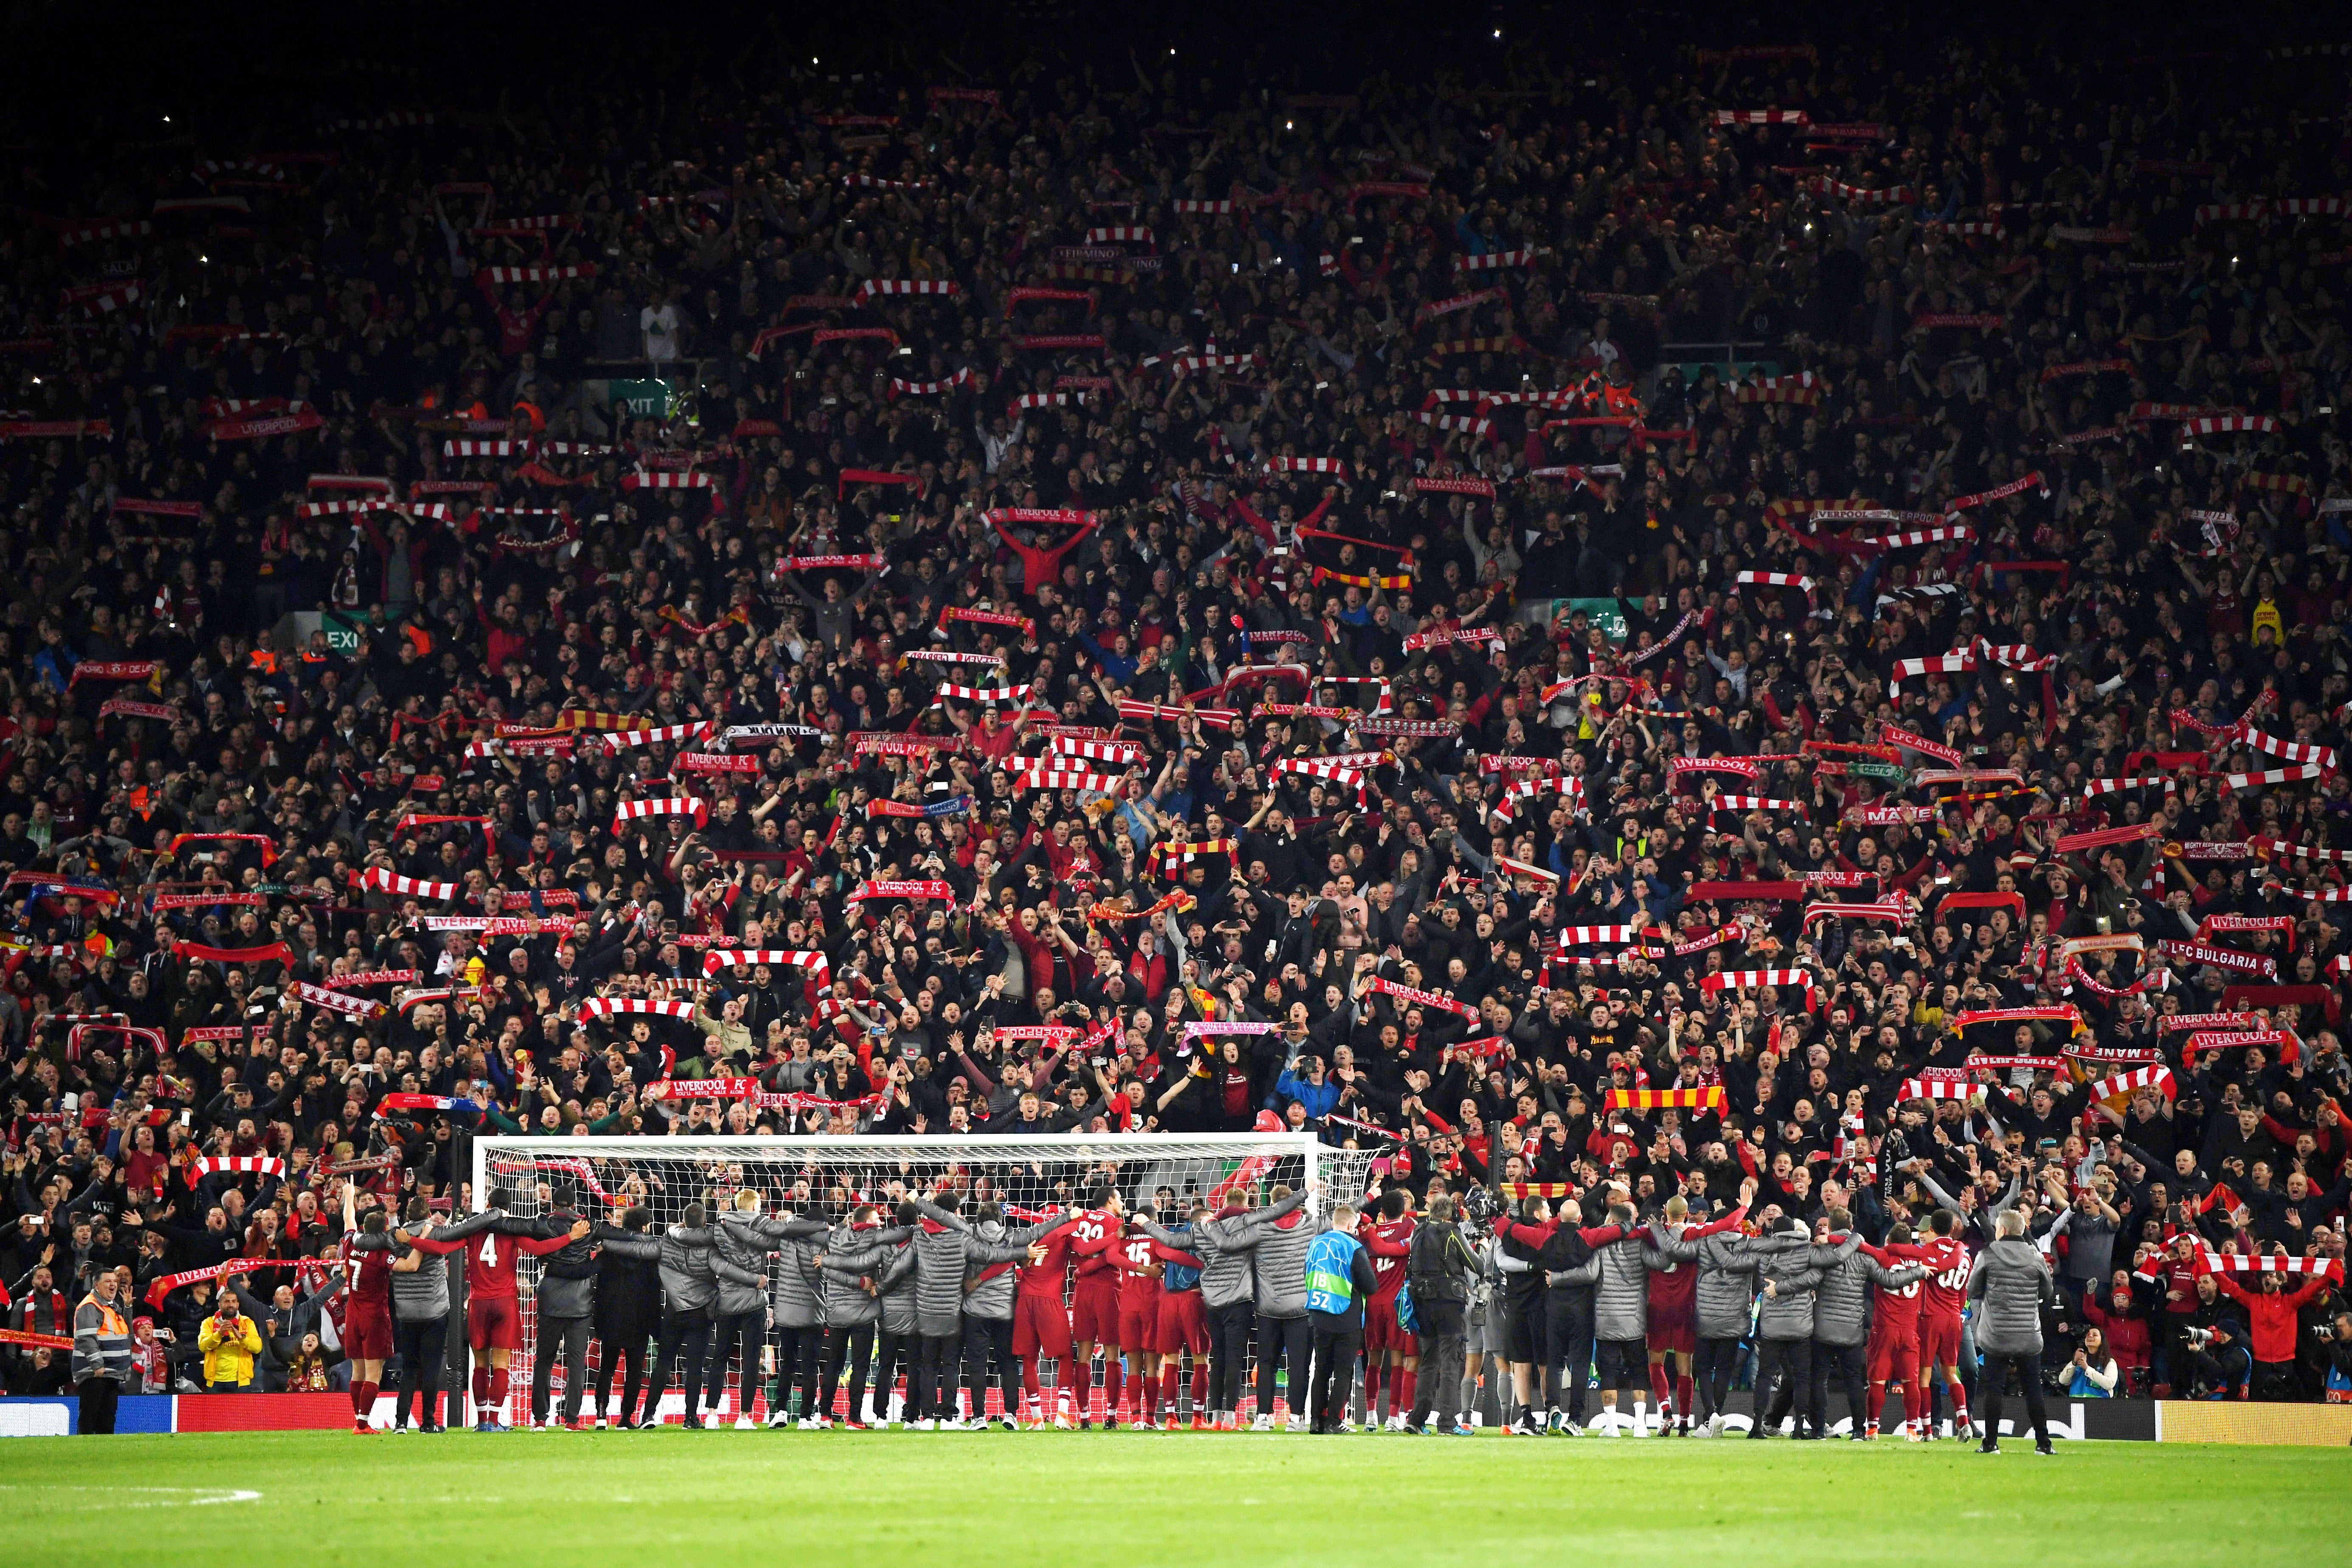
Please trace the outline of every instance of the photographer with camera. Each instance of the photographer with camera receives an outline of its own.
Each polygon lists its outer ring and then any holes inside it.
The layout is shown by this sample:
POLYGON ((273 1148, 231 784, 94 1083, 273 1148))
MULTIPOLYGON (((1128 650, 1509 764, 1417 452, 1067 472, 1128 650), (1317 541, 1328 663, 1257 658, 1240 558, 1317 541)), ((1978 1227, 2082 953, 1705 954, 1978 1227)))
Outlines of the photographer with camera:
POLYGON ((256 1362, 264 1346, 258 1324, 241 1310, 236 1291, 223 1289, 214 1313, 205 1321, 197 1339, 204 1360, 204 1382, 207 1393, 237 1393, 248 1391, 253 1384, 256 1362))
MULTIPOLYGON (((1431 1373, 1419 1379, 1405 1430, 1414 1434, 1470 1435, 1454 1397, 1461 1385, 1450 1370, 1462 1360, 1466 1306, 1479 1267, 1475 1245, 1466 1237, 1453 1195, 1441 1192, 1431 1194, 1426 1216, 1414 1231, 1405 1265, 1421 1365, 1431 1373)), ((1483 1187, 1472 1191, 1491 1197, 1483 1187)))
POLYGON ((2208 1273, 2197 1277, 2194 1305, 2182 1327, 2182 1346, 2188 1376, 2179 1380, 2188 1388, 2210 1390, 2210 1394, 2189 1393, 2189 1397, 2250 1397, 2253 1363, 2243 1321, 2236 1306, 2220 1291, 2218 1276, 2208 1273))

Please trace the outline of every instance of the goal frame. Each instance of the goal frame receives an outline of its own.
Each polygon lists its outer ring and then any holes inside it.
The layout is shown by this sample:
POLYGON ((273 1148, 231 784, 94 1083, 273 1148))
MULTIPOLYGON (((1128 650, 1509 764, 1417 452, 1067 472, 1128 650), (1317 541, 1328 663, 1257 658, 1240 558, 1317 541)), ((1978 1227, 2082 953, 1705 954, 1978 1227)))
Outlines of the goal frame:
POLYGON ((1309 1205, 1319 1218, 1336 1200, 1328 1178, 1339 1156, 1368 1152, 1338 1149, 1312 1133, 1286 1131, 1226 1133, 1045 1133, 1016 1136, 909 1134, 706 1137, 488 1135, 474 1138, 471 1152, 471 1207, 477 1213, 488 1206, 490 1161, 499 1156, 530 1161, 637 1157, 738 1161, 747 1163, 783 1163, 795 1154, 835 1154, 836 1163, 863 1154, 950 1164, 961 1149, 989 1156, 980 1164, 1015 1163, 1030 1150, 1045 1160, 1115 1158, 1145 1164, 1158 1158, 1298 1157, 1314 1193, 1309 1205))
MULTIPOLYGON (((1215 1165, 1229 1179, 1254 1159, 1266 1162, 1253 1182, 1300 1181, 1309 1195, 1305 1210, 1314 1221, 1325 1221, 1339 1202, 1360 1203, 1375 1152, 1336 1147, 1312 1133, 1286 1131, 1227 1133, 1074 1133, 940 1136, 921 1134, 670 1137, 490 1135, 475 1137, 470 1152, 471 1212, 488 1208, 495 1163, 534 1166, 544 1180, 549 1163, 622 1159, 670 1162, 701 1168, 714 1163, 743 1166, 747 1183, 761 1165, 800 1173, 814 1155, 818 1164, 880 1166, 906 1161, 919 1168, 909 1178, 909 1193, 922 1193, 943 1170, 959 1168, 969 1177, 986 1178, 992 1166, 1011 1170, 1033 1163, 1083 1164, 1115 1160, 1122 1166, 1118 1190, 1141 1207, 1155 1173, 1183 1161, 1215 1165)), ((541 1270, 535 1259, 519 1259, 518 1284, 524 1342, 520 1360, 527 1369, 540 1354, 536 1300, 541 1270)), ((507 1411, 520 1424, 529 1413, 529 1371, 511 1388, 507 1411)), ((734 1411, 748 1415, 747 1394, 739 1382, 734 1391, 734 1411)), ((609 1220, 608 1205, 589 1199, 583 1210, 609 1220)), ((1071 1372, 1066 1365, 1055 1373, 1056 1387, 1071 1372)), ((593 1396, 582 1402, 602 1415, 593 1396)))

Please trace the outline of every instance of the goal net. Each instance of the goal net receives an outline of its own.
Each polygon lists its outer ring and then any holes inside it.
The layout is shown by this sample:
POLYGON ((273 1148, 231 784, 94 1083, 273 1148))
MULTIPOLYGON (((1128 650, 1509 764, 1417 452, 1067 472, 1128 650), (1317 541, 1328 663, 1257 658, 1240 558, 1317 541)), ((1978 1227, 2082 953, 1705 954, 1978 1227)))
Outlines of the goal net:
MULTIPOLYGON (((1361 1198, 1372 1180, 1376 1151, 1335 1148, 1307 1133, 1252 1132, 1233 1134, 1059 1134, 1011 1137, 866 1136, 478 1138, 473 1145, 473 1204, 481 1207, 494 1192, 510 1215, 543 1215, 561 1195, 590 1217, 614 1219, 631 1205, 647 1209, 656 1236, 697 1203, 714 1219, 741 1189, 758 1192, 766 1214, 786 1205, 802 1216, 844 1225, 861 1203, 891 1208, 900 1199, 954 1190, 970 1215, 975 1205, 995 1203, 1016 1228, 1026 1215, 1085 1209, 1097 1183, 1115 1188, 1130 1212, 1181 1226, 1195 1199, 1264 1204, 1277 1184, 1312 1193, 1310 1214, 1320 1220, 1336 1202, 1361 1198)), ((530 1418, 530 1375, 541 1342, 536 1300, 541 1264, 526 1256, 517 1267, 525 1349, 516 1361, 507 1418, 518 1426, 530 1418)), ((724 1374, 722 1418, 769 1416, 776 1337, 772 1328, 761 1365, 745 1369, 739 1355, 724 1374)), ((1109 1410, 1105 1391, 1113 1382, 1098 1353, 1089 1365, 1063 1367, 1049 1357, 1040 1371, 1066 1402, 1091 1398, 1096 1418, 1109 1410)), ((620 1347, 591 1344, 587 1385, 578 1405, 583 1417, 607 1414, 597 1399, 602 1366, 620 1347)), ((896 1368, 887 1388, 867 1378, 875 1416, 887 1419, 904 1392, 903 1368, 896 1368)), ((674 1366, 658 1418, 678 1420, 688 1410, 674 1366)), ((967 1414, 994 1416, 1000 1408, 992 1383, 967 1414)), ((561 1405, 564 1370, 558 1355, 550 1410, 561 1405)), ((856 1419, 843 1392, 826 1415, 856 1419)), ((1192 1387, 1190 1352, 1180 1367, 1180 1385, 1192 1387)), ((1070 1305, 1071 1279, 1064 1278, 1064 1305, 1070 1305)), ((623 1383, 610 1382, 615 1408, 623 1383)), ((648 1378, 656 1351, 646 1349, 648 1378)))

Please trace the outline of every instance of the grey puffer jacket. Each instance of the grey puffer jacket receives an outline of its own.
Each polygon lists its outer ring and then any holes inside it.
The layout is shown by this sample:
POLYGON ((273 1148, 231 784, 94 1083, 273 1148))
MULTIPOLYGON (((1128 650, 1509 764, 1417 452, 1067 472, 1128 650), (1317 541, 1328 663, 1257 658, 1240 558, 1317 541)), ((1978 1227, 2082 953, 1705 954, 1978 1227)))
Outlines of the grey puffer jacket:
POLYGON ((2055 1287, 2048 1268, 2037 1247, 2020 1237, 1997 1238, 1978 1256, 1969 1279, 1968 1300, 1983 1303, 1973 1328, 1978 1351, 2003 1354, 2039 1354, 2043 1348, 2041 1311, 2054 1300, 2055 1287))
MULTIPOLYGON (((807 1329, 822 1322, 822 1278, 815 1258, 822 1251, 829 1228, 824 1220, 779 1215, 761 1218, 738 1213, 723 1216, 719 1228, 722 1255, 740 1266, 765 1273, 768 1253, 777 1253, 779 1261, 766 1278, 775 1326, 807 1329)), ((725 1313, 754 1310, 760 1302, 733 1299, 722 1289, 719 1310, 725 1313)))
MULTIPOLYGON (((968 1317, 996 1321, 1009 1321, 1013 1315, 1014 1294, 1017 1279, 1014 1270, 1006 1268, 992 1275, 988 1271, 996 1265, 982 1264, 974 1268, 965 1283, 963 1310, 968 1317)), ((1017 1234, 1008 1232, 1001 1220, 982 1220, 972 1226, 971 1234, 982 1242, 994 1247, 1014 1242, 1017 1234)), ((1024 1253, 1029 1226, 1017 1235, 1024 1253)))
MULTIPOLYGON (((1027 1247, 1037 1239, 1068 1221, 1059 1215, 1011 1231, 999 1220, 973 1222, 918 1198, 917 1208, 927 1218, 972 1237, 979 1243, 989 1247, 1016 1247, 1021 1248, 1020 1260, 1025 1260, 1027 1247)), ((977 1284, 978 1278, 1003 1258, 974 1264, 967 1279, 962 1309, 965 1315, 993 1321, 1009 1321, 1014 1314, 1014 1299, 1019 1278, 1013 1270, 1004 1270, 977 1284)))
POLYGON ((869 1292, 859 1281, 873 1280, 878 1288, 881 1273, 898 1255, 898 1246, 910 1233, 906 1227, 860 1229, 847 1223, 834 1229, 824 1245, 823 1317, 828 1326, 854 1328, 877 1322, 882 1311, 878 1294, 869 1292))
MULTIPOLYGON (((717 1300, 722 1266, 742 1274, 717 1258, 715 1227, 672 1226, 657 1239, 656 1248, 666 1311, 674 1314, 709 1313, 717 1300)), ((624 1253, 643 1256, 631 1243, 644 1238, 615 1230, 604 1237, 607 1246, 617 1244, 624 1253)))
POLYGON ((918 1254, 911 1241, 898 1248, 882 1266, 876 1281, 879 1293, 879 1324, 881 1332, 902 1336, 913 1336, 918 1327, 917 1298, 919 1280, 918 1254))
POLYGON ((1647 1328, 1648 1271, 1647 1245, 1639 1236, 1625 1236, 1594 1249, 1599 1273, 1594 1296, 1594 1335, 1597 1342, 1627 1342, 1644 1339, 1647 1328))
POLYGON ((1751 1325, 1759 1257, 1750 1239, 1733 1231, 1705 1237, 1694 1243, 1678 1238, 1674 1249, 1687 1247, 1694 1253, 1698 1270, 1695 1289, 1696 1333, 1702 1339, 1734 1340, 1746 1336, 1751 1325))
MULTIPOLYGON (((1269 1206, 1254 1211, 1228 1211, 1194 1224, 1182 1238, 1149 1218, 1139 1221, 1146 1233, 1165 1245, 1182 1247, 1202 1260, 1201 1286, 1203 1309, 1211 1311, 1255 1300, 1251 1237, 1252 1227, 1292 1213, 1305 1202, 1306 1194, 1300 1190, 1269 1206)), ((1303 1312, 1303 1257, 1301 1260, 1301 1309, 1303 1312)))
POLYGON ((965 1279, 975 1266, 1022 1259, 1027 1255, 1026 1242, 1016 1245, 990 1244, 965 1230, 959 1215, 918 1198, 916 1206, 928 1223, 915 1233, 912 1245, 917 1258, 916 1331, 927 1338, 950 1337, 961 1332, 965 1279))
MULTIPOLYGON (((1864 1343, 1870 1331, 1871 1286, 1895 1290, 1926 1277, 1927 1269, 1916 1264, 1890 1269, 1860 1250, 1844 1256, 1827 1269, 1818 1286, 1815 1298, 1814 1340, 1827 1345, 1846 1346, 1864 1343)), ((1833 1237, 1840 1243, 1859 1237, 1833 1237)))
POLYGON ((1287 1227, 1269 1210, 1258 1210, 1237 1227, 1252 1259, 1256 1309, 1260 1316, 1276 1320, 1301 1318, 1307 1315, 1306 1257, 1313 1241, 1324 1227, 1303 1216, 1287 1227))
POLYGON ((1827 1265, 1818 1257, 1810 1237, 1778 1236, 1755 1239, 1759 1286, 1769 1283, 1774 1290, 1761 1302, 1757 1329, 1761 1339, 1783 1341, 1811 1340, 1814 1324, 1814 1295, 1827 1265))

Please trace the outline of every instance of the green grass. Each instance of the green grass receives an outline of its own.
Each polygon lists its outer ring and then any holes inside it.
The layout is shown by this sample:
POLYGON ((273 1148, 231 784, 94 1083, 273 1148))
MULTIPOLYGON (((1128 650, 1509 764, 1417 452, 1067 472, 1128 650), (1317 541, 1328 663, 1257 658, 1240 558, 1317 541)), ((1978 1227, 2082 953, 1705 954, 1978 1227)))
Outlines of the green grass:
POLYGON ((2044 1461, 2021 1442, 1983 1459, 1957 1443, 1879 1445, 1246 1435, 681 1432, 374 1437, 314 1433, 14 1440, 0 1450, 0 1543, 12 1562, 43 1566, 174 1562, 490 1565, 548 1563, 688 1568, 745 1561, 886 1568, 1006 1563, 1068 1568, 1327 1563, 1346 1567, 1554 1561, 1564 1547, 1608 1563, 1985 1562, 2252 1565, 2341 1562, 2352 1462, 2342 1450, 2074 1443, 2044 1461))

